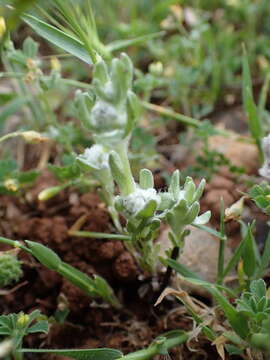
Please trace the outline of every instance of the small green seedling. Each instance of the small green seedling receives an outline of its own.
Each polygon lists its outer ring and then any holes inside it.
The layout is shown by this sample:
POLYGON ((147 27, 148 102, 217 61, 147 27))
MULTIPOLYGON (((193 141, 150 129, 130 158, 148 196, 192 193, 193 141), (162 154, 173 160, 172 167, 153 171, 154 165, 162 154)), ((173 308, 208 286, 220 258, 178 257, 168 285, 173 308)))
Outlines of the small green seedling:
POLYGON ((10 338, 12 342, 11 351, 13 356, 15 360, 22 360, 22 355, 21 350, 24 337, 29 334, 36 333, 48 333, 49 329, 49 325, 46 317, 42 316, 39 310, 36 310, 29 314, 21 312, 17 314, 1 315, 0 318, 0 336, 4 338, 10 338))
POLYGON ((18 260, 16 255, 10 252, 1 252, 0 255, 0 288, 2 288, 13 283, 18 281, 22 275, 21 262, 18 260))

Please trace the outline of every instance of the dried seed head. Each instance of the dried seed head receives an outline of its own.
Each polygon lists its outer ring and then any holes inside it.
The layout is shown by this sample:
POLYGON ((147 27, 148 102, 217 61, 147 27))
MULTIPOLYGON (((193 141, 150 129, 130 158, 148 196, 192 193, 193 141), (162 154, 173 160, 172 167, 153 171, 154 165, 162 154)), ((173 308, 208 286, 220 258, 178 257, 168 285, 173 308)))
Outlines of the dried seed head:
POLYGON ((232 220, 236 220, 240 218, 243 212, 244 208, 244 201, 245 197, 243 195, 238 201, 233 204, 228 208, 225 209, 225 221, 232 220))
POLYGON ((48 141, 49 139, 50 138, 46 137, 40 133, 39 133, 35 131, 29 130, 31 131, 25 131, 19 134, 24 138, 24 139, 26 142, 34 144, 42 143, 48 141))

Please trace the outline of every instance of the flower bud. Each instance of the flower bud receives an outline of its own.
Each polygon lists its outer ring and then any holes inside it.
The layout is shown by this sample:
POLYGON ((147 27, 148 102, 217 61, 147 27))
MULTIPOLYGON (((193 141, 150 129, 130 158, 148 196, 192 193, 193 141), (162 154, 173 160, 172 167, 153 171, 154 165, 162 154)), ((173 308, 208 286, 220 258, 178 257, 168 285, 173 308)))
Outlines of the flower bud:
POLYGON ((122 198, 124 211, 125 211, 128 216, 135 216, 139 213, 144 209, 145 209, 150 201, 154 201, 156 204, 156 208, 160 203, 160 197, 157 193, 155 189, 151 188, 147 189, 148 190, 138 188, 137 190, 127 196, 122 198))
POLYGON ((29 321, 30 320, 29 315, 25 314, 22 312, 18 315, 17 324, 16 322, 17 327, 22 328, 26 327, 28 325, 29 321))
POLYGON ((233 204, 228 208, 225 209, 225 221, 232 220, 236 220, 240 218, 243 212, 244 208, 244 201, 245 197, 243 195, 238 201, 233 204))
POLYGON ((0 39, 2 38, 6 31, 6 25, 4 17, 0 17, 0 39))
POLYGON ((53 56, 50 60, 51 69, 54 71, 60 72, 61 70, 61 64, 57 57, 53 56))
POLYGON ((32 254, 40 263, 44 265, 48 268, 52 270, 58 271, 59 267, 60 266, 62 262, 58 255, 52 250, 45 246, 39 243, 27 240, 25 241, 30 249, 32 254))
POLYGON ((61 191, 63 190, 63 186, 55 186, 42 190, 38 195, 38 200, 43 201, 45 201, 55 196, 61 191))
POLYGON ((6 189, 10 191, 15 192, 19 189, 19 184, 17 180, 18 179, 14 179, 10 178, 11 179, 7 179, 4 181, 4 185, 6 189))
POLYGON ((151 63, 149 66, 149 72, 155 76, 161 76, 163 72, 163 64, 159 61, 157 62, 151 63))
POLYGON ((102 145, 94 145, 90 148, 87 148, 84 152, 84 153, 78 156, 77 155, 77 160, 82 164, 89 168, 90 169, 96 170, 100 170, 109 169, 109 153, 107 152, 106 151, 102 145))
POLYGON ((110 67, 101 59, 94 67, 92 87, 92 96, 86 93, 77 92, 75 101, 77 106, 79 116, 85 127, 93 132, 96 143, 103 144, 108 147, 112 147, 117 144, 128 136, 133 128, 134 122, 139 113, 139 102, 136 96, 131 92, 133 72, 133 66, 131 61, 127 55, 122 54, 120 59, 116 58, 112 60, 110 67))
POLYGON ((35 144, 42 143, 49 140, 48 138, 41 134, 35 131, 29 130, 31 131, 25 131, 20 133, 20 134, 24 139, 27 143, 35 144))

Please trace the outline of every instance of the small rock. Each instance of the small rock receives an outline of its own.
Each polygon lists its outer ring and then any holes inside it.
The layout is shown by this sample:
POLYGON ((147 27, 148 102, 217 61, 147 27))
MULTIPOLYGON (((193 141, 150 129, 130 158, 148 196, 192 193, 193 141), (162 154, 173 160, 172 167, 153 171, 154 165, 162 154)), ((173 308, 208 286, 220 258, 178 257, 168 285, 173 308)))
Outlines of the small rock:
POLYGON ((217 175, 215 176, 214 176, 209 184, 209 187, 212 188, 221 189, 225 189, 229 191, 234 189, 235 185, 233 181, 230 180, 223 176, 217 175))
POLYGON ((117 257, 115 261, 113 266, 115 274, 118 278, 118 279, 124 281, 134 280, 137 274, 137 267, 135 261, 132 256, 129 252, 126 251, 117 257))
POLYGON ((221 198, 222 199, 223 199, 225 207, 226 208, 233 204, 235 199, 229 191, 225 189, 211 189, 213 190, 209 190, 203 199, 203 203, 205 208, 207 208, 207 210, 211 210, 212 214, 216 217, 219 217, 220 211, 221 198))
MULTIPOLYGON (((178 259, 178 261, 192 271, 199 275, 203 279, 212 283, 216 281, 219 246, 219 241, 205 231, 191 227, 191 233, 186 238, 184 248, 178 259)), ((158 241, 161 243, 161 256, 164 256, 166 250, 171 247, 171 244, 168 235, 169 230, 167 227, 161 234, 158 241)), ((181 279, 181 286, 187 287, 193 291, 205 295, 205 291, 200 287, 192 285, 181 279)), ((225 260, 227 260, 231 257, 231 252, 230 248, 226 248, 225 253, 225 260)))
POLYGON ((221 153, 230 160, 232 164, 238 167, 244 167, 247 173, 251 174, 256 172, 259 165, 258 152, 256 146, 247 142, 241 141, 239 139, 239 135, 232 133, 232 136, 226 137, 221 135, 217 135, 209 137, 209 143, 210 149, 217 151, 221 153))

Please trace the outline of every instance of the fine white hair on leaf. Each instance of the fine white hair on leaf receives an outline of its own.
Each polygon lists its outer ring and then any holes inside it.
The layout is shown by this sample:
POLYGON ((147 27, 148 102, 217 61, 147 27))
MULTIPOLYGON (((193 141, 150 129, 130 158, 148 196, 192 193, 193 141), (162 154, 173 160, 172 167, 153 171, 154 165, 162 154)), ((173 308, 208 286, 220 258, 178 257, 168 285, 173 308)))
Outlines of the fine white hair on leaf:
POLYGON ((77 158, 81 161, 95 169, 100 170, 109 168, 109 163, 108 161, 109 157, 109 153, 104 150, 103 146, 97 144, 90 147, 92 148, 87 148, 84 153, 78 156, 77 158))
POLYGON ((259 174, 264 177, 268 179, 270 179, 270 134, 262 139, 262 147, 264 155, 264 161, 263 165, 259 170, 259 174))

